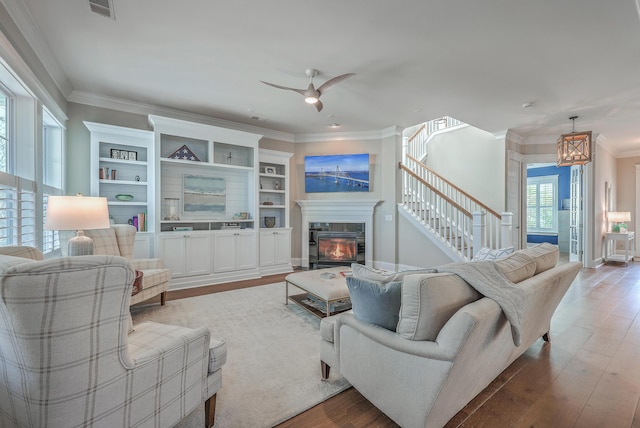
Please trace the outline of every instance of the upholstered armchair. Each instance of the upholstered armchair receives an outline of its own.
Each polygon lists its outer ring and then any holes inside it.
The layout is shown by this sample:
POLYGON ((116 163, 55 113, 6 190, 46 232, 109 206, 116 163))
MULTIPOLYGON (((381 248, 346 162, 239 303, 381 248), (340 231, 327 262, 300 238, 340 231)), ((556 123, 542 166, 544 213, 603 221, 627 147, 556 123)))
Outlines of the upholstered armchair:
POLYGON ((127 427, 171 427, 205 401, 206 426, 213 426, 216 394, 221 386, 221 368, 226 360, 226 344, 221 340, 211 339, 207 328, 194 329, 148 322, 140 323, 130 332, 128 321, 134 270, 128 259, 117 256, 78 256, 34 261, 29 258, 42 259, 37 250, 0 248, 0 389, 0 427, 73 427, 78 426, 127 427))
MULTIPOLYGON (((147 300, 160 294, 161 305, 165 305, 167 292, 172 271, 163 268, 161 260, 157 258, 145 259, 133 259, 133 252, 136 230, 132 225, 116 224, 107 229, 85 230, 85 235, 93 239, 94 247, 94 255, 110 255, 121 256, 129 259, 135 269, 142 271, 142 290, 131 298, 131 305, 147 300)), ((76 234, 68 231, 60 231, 61 248, 63 256, 67 256, 67 241, 76 234)))

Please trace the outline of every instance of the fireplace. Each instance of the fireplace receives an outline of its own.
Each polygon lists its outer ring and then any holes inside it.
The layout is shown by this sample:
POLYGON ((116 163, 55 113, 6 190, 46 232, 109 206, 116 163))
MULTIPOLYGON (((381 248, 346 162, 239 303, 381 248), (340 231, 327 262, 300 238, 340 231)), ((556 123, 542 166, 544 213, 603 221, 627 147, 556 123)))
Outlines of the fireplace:
POLYGON ((342 263, 349 264, 357 261, 357 235, 353 233, 318 232, 317 236, 318 260, 318 264, 327 263, 342 263))
POLYGON ((365 239, 364 224, 360 223, 309 223, 309 268, 313 269, 338 266, 344 265, 348 266, 354 263, 365 263, 365 250, 366 244, 365 239))
POLYGON ((317 239, 318 232, 346 232, 357 233, 357 263, 372 265, 373 261, 373 217, 374 207, 381 201, 377 200, 343 200, 296 200, 297 204, 301 207, 302 221, 301 227, 302 247, 302 256, 299 262, 300 267, 312 269, 316 268, 350 264, 350 262, 324 261, 319 267, 317 239))

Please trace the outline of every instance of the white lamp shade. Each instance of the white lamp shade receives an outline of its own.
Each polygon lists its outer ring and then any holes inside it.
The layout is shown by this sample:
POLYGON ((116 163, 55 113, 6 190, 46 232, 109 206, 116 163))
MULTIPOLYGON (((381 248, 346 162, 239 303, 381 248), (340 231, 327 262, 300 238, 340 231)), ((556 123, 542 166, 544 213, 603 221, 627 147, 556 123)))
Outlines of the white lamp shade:
POLYGON ((101 229, 109 228, 110 224, 108 210, 107 199, 103 197, 90 197, 78 195, 80 196, 49 196, 48 200, 45 227, 46 230, 78 230, 101 229))
POLYGON ((608 217, 609 222, 617 223, 630 221, 631 219, 631 213, 629 212, 608 212, 607 218, 608 217))

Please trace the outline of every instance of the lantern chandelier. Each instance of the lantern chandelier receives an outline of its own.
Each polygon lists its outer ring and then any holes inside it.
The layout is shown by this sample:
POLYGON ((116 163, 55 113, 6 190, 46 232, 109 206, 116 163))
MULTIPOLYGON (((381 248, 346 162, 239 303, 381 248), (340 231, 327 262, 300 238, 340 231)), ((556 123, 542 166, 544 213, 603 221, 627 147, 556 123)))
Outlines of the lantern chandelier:
POLYGON ((557 142, 557 151, 558 155, 557 162, 557 166, 584 165, 592 160, 591 142, 592 133, 591 131, 581 132, 575 132, 575 120, 579 116, 573 116, 569 118, 573 123, 573 128, 571 133, 561 135, 557 142))

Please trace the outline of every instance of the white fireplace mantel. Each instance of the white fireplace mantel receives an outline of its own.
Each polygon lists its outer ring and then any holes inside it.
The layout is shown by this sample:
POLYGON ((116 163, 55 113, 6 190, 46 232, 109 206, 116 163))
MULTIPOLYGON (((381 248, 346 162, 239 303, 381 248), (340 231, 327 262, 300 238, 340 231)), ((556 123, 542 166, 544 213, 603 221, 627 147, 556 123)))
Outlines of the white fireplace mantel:
POLYGON ((309 223, 316 222, 324 222, 365 223, 365 262, 367 266, 372 266, 373 262, 373 215, 375 206, 382 201, 376 200, 297 200, 296 203, 301 207, 302 219, 302 259, 301 261, 302 267, 309 267, 309 223))

